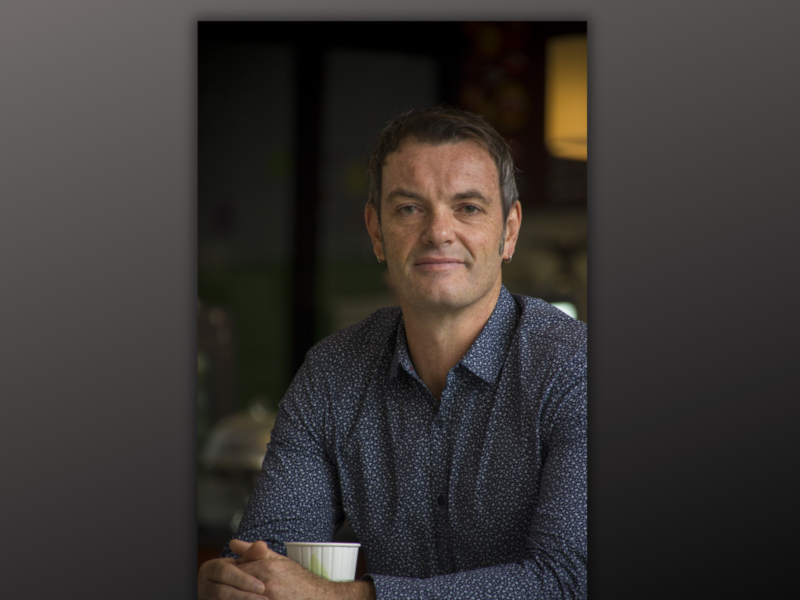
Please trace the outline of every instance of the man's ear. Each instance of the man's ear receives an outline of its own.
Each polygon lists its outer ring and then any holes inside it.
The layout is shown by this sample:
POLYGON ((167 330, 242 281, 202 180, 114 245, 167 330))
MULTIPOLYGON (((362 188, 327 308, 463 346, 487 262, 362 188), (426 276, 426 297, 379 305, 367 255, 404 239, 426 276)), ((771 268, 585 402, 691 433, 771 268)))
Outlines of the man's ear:
POLYGON ((376 208, 372 203, 368 203, 365 209, 365 220, 368 232, 373 245, 373 249, 376 256, 380 262, 384 262, 386 259, 384 255, 381 233, 381 228, 376 208))
POLYGON ((518 200, 512 207, 507 218, 504 243, 503 259, 508 260, 513 256, 520 229, 522 217, 521 205, 518 200))

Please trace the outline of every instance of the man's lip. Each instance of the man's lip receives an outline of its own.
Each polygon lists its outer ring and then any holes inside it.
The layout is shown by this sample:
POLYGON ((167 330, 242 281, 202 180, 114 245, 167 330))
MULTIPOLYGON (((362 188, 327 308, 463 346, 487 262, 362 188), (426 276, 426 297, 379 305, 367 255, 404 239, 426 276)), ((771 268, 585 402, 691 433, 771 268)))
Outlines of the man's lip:
POLYGON ((428 264, 461 264, 464 262, 458 259, 450 258, 423 258, 414 262, 415 266, 423 265, 428 264))

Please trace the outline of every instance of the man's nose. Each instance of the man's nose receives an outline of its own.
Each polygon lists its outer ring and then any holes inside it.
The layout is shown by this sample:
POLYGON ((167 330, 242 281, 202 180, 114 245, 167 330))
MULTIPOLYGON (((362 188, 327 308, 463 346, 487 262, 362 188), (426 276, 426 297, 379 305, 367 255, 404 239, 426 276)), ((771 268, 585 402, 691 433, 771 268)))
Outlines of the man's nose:
POLYGON ((427 214, 425 231, 423 233, 423 240, 425 243, 432 244, 437 246, 452 243, 454 239, 454 227, 453 218, 449 211, 434 209, 427 214))

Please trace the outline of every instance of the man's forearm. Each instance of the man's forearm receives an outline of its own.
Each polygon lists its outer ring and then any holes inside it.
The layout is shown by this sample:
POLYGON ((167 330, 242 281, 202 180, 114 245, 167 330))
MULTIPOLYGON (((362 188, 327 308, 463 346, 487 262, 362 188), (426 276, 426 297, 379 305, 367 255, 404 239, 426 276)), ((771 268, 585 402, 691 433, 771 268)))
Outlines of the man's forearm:
POLYGON ((392 600, 415 598, 430 600, 436 598, 471 598, 475 600, 521 600, 525 599, 548 600, 585 600, 587 596, 585 561, 577 556, 563 564, 553 562, 541 556, 536 560, 529 560, 434 576, 427 578, 416 578, 373 574, 376 588, 376 597, 379 592, 381 599, 392 600))
POLYGON ((356 581, 352 582, 346 582, 337 584, 335 588, 336 595, 334 600, 376 600, 376 594, 374 584, 368 581, 356 581))
POLYGON ((336 582, 330 581, 313 573, 296 562, 272 551, 262 542, 258 542, 259 546, 252 544, 253 549, 246 552, 254 555, 266 554, 265 558, 250 560, 245 556, 239 561, 238 568, 264 583, 264 595, 271 600, 376 600, 376 593, 374 583, 370 581, 336 582))

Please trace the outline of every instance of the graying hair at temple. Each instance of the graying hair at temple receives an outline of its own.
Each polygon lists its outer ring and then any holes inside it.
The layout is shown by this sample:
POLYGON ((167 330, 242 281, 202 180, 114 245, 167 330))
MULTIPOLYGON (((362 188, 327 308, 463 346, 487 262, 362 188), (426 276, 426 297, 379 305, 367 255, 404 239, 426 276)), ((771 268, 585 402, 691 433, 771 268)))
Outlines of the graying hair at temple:
POLYGON ((504 222, 518 197, 518 192, 514 176, 515 170, 509 145, 484 118, 469 112, 447 107, 435 107, 423 109, 415 109, 404 113, 393 119, 381 133, 368 161, 369 185, 368 204, 375 206, 380 220, 380 205, 382 168, 388 155, 399 148, 401 141, 411 136, 420 142, 436 145, 473 140, 479 143, 489 154, 498 168, 504 222))

